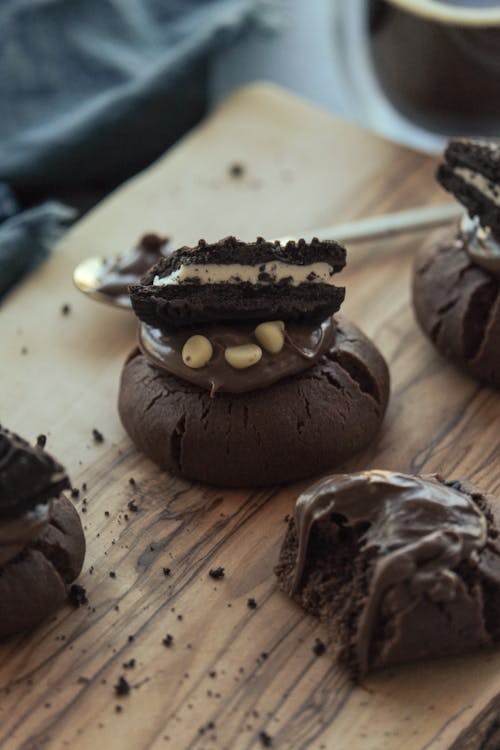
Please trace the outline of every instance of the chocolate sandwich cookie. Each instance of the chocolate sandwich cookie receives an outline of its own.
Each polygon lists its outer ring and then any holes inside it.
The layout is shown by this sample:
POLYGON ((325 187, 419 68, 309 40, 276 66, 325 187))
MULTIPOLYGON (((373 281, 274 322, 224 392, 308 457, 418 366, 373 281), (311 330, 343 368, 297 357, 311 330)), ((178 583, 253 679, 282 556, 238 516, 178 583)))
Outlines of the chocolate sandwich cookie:
POLYGON ((453 194, 456 198, 467 210, 470 216, 477 217, 482 226, 489 228, 496 239, 500 239, 500 141, 488 140, 474 140, 462 138, 456 138, 450 140, 444 154, 444 161, 439 167, 437 173, 437 179, 444 188, 453 194))
POLYGON ((281 551, 276 573, 281 588, 309 612, 324 621, 338 649, 338 656, 358 679, 369 670, 408 661, 459 654, 500 641, 500 552, 499 531, 492 512, 493 497, 482 494, 468 482, 446 482, 436 475, 414 476, 385 471, 367 471, 355 474, 330 476, 307 489, 298 499, 281 551))
MULTIPOLYGON (((175 360, 172 353, 173 337, 156 349, 136 350, 123 368, 119 398, 119 411, 122 422, 137 447, 163 468, 175 474, 219 486, 239 487, 259 486, 289 482, 324 472, 350 457, 374 440, 383 420, 389 396, 389 375, 385 361, 371 341, 351 322, 340 318, 335 325, 328 319, 326 337, 320 341, 312 335, 309 349, 302 340, 306 357, 285 344, 279 354, 271 355, 264 361, 240 370, 230 366, 219 352, 215 365, 197 369, 184 366, 180 355, 180 339, 175 360), (163 352, 166 359, 158 363, 163 352)), ((236 326, 231 338, 243 335, 236 326)), ((291 325, 291 336, 298 333, 291 325)), ((292 344, 298 346, 298 336, 292 344)))
POLYGON ((470 141, 456 139, 446 148, 447 160, 438 170, 438 179, 449 188, 470 212, 478 212, 470 219, 465 216, 458 229, 442 230, 431 236, 418 252, 414 262, 412 286, 413 305, 419 325, 443 355, 465 369, 475 378, 500 389, 500 350, 497 343, 500 335, 500 244, 495 234, 500 226, 500 180, 494 190, 499 193, 481 198, 482 204, 470 202, 471 189, 478 197, 477 182, 469 176, 470 190, 464 189, 465 169, 472 170, 472 165, 477 162, 477 169, 492 184, 500 174, 500 148, 494 143, 470 141))
POLYGON ((0 637, 6 637, 32 628, 63 604, 67 597, 68 585, 80 574, 85 554, 85 540, 79 517, 71 502, 61 492, 71 486, 64 470, 40 445, 32 446, 18 436, 0 427, 0 637))
POLYGON ((321 320, 339 310, 344 297, 344 289, 333 285, 333 275, 345 266, 345 249, 334 241, 289 241, 284 247, 278 242, 267 242, 261 238, 252 243, 239 242, 235 237, 228 237, 211 245, 201 239, 196 248, 183 247, 153 266, 138 285, 131 285, 130 294, 134 311, 139 319, 156 328, 181 328, 238 320, 301 320, 313 318, 321 320))

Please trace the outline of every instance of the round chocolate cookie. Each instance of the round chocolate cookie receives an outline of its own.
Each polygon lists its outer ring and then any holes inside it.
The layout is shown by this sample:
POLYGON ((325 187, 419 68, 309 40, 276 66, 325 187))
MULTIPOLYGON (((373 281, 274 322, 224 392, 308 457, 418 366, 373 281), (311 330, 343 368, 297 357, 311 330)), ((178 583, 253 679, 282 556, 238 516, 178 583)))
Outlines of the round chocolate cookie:
MULTIPOLYGON (((0 567, 0 639, 33 628, 67 601, 68 586, 79 574, 83 564, 85 553, 85 540, 79 516, 72 504, 67 498, 61 496, 50 502, 48 521, 20 552, 0 567)), ((20 531, 22 536, 26 517, 10 521, 9 533, 16 537, 20 531)), ((7 540, 5 531, 0 526, 0 554, 7 540)))
POLYGON ((500 338, 500 280, 472 261, 467 250, 468 239, 456 230, 452 232, 448 229, 433 235, 416 256, 413 272, 413 303, 417 319, 421 327, 442 354, 464 368, 477 379, 500 389, 500 349, 498 345, 500 338))
POLYGON ((238 487, 259 486, 289 482, 327 471, 350 457, 373 440, 381 425, 389 398, 389 373, 384 359, 371 341, 352 322, 339 318, 335 343, 317 363, 300 373, 283 379, 267 387, 241 393, 218 392, 212 398, 209 391, 153 366, 138 349, 131 354, 123 369, 118 404, 122 423, 137 447, 162 468, 187 478, 219 486, 238 487))

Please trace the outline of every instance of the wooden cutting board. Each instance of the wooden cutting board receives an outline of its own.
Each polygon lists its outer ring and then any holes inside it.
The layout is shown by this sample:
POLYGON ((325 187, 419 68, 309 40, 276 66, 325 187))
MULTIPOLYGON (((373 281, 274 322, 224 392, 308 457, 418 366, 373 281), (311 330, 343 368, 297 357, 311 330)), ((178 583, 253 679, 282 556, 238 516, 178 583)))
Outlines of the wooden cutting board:
MULTIPOLYGON (((91 254, 111 255, 128 247, 146 230, 170 233, 179 245, 234 233, 248 240, 260 235, 273 237, 339 221, 446 199, 433 182, 434 160, 379 139, 273 87, 259 84, 239 91, 156 164, 121 188, 72 229, 51 258, 9 296, 0 316, 2 350, 0 412, 2 422, 32 439, 47 432, 49 448, 66 464, 76 487, 89 486, 78 501, 89 547, 81 582, 87 588, 90 607, 66 608, 33 633, 0 645, 0 748, 83 748, 193 750, 245 750, 262 747, 266 731, 274 748, 328 750, 422 750, 499 748, 500 652, 487 653, 388 670, 368 677, 362 686, 354 687, 331 659, 331 648, 320 658, 311 652, 315 637, 326 638, 323 628, 277 591, 272 571, 285 529, 284 520, 303 484, 277 490, 225 492, 184 482, 160 472, 134 449, 117 419, 116 402, 120 368, 136 337, 132 315, 93 303, 72 289, 71 272, 76 263, 91 254), (123 673, 133 686, 130 696, 117 698, 112 687, 123 673), (223 565, 226 578, 214 582, 207 572, 223 565), (245 172, 237 179, 228 173, 231 163, 241 164, 245 172), (105 443, 93 443, 92 428, 104 433, 105 443), (167 633, 175 638, 169 648, 161 642, 167 633), (64 302, 72 306, 69 316, 60 314, 64 302), (130 499, 139 507, 136 513, 126 509, 130 499), (258 602, 254 611, 246 605, 251 596, 258 602), (135 658, 135 668, 121 666, 135 658)), ((380 468, 443 473, 447 477, 469 477, 487 491, 500 491, 499 437, 500 395, 466 378, 440 358, 417 329, 409 304, 409 263, 423 236, 418 234, 351 248, 343 280, 348 288, 344 311, 374 339, 391 365, 393 397, 379 442, 343 468, 380 468)))

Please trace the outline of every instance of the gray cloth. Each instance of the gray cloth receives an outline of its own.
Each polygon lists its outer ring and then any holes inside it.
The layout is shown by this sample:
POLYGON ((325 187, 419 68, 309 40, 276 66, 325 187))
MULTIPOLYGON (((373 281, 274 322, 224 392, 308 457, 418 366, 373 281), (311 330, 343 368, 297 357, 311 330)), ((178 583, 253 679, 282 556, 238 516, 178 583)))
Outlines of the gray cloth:
MULTIPOLYGON (((48 197, 76 188, 92 187, 106 191, 152 161, 203 115, 206 105, 206 76, 208 53, 229 43, 252 27, 272 28, 280 2, 266 0, 0 0, 0 101, 3 105, 0 120, 0 180, 21 191, 33 191, 48 197)), ((43 257, 74 212, 67 207, 51 202, 20 213, 7 185, 0 184, 0 249, 0 296, 28 269, 43 257)))

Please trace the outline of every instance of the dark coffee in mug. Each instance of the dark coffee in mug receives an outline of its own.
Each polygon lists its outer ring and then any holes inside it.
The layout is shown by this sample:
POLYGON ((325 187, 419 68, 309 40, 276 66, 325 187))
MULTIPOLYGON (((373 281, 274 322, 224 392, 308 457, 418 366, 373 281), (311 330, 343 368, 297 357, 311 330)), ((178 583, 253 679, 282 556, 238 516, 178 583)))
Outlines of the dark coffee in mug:
POLYGON ((381 0, 369 0, 369 27, 371 51, 376 75, 386 96, 396 109, 413 122, 436 133, 496 136, 500 135, 500 4, 481 0, 440 0, 433 5, 446 8, 446 22, 407 10, 402 2, 395 4, 381 0), (498 9, 498 25, 477 26, 453 21, 452 6, 457 8, 457 21, 463 9, 498 9))

